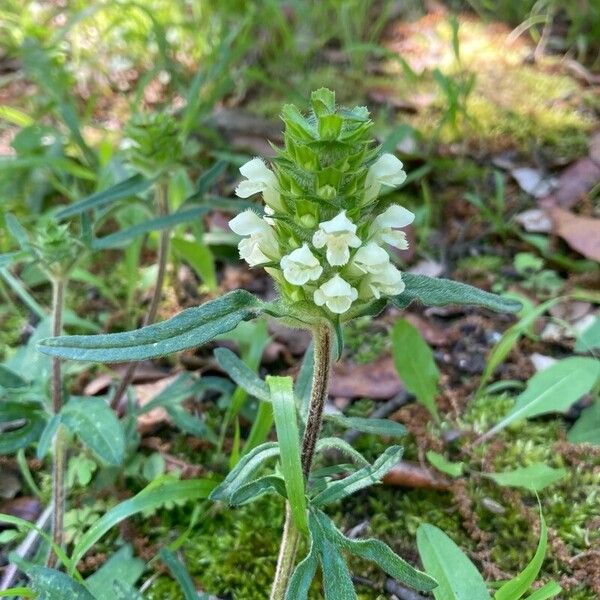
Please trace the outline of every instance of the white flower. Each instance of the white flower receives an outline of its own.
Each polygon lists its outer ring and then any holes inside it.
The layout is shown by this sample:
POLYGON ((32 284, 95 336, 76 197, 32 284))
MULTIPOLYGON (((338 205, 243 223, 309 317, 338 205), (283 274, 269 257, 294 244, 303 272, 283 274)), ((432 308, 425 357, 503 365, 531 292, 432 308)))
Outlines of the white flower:
POLYGON ((382 295, 389 296, 398 295, 404 291, 405 285, 402 279, 401 273, 392 263, 388 263, 386 267, 380 272, 368 275, 363 281, 361 285, 361 293, 366 296, 370 292, 378 300, 382 295))
POLYGON ((350 256, 349 247, 356 248, 361 246, 361 241, 356 235, 357 226, 350 221, 347 217, 345 211, 343 211, 331 220, 319 223, 319 229, 313 236, 313 245, 317 248, 327 247, 326 254, 327 259, 330 265, 335 266, 345 265, 348 261, 350 256))
POLYGON ((357 299, 358 295, 358 291, 337 274, 335 276, 315 290, 314 295, 314 301, 317 306, 321 306, 325 304, 330 311, 337 314, 345 313, 350 307, 353 301, 357 299))
POLYGON ((274 233, 270 225, 265 220, 249 209, 247 209, 236 216, 229 223, 230 229, 235 233, 242 236, 248 236, 241 240, 238 246, 241 258, 247 261, 250 266, 254 266, 270 261, 279 256, 278 244, 274 233))
POLYGON ((368 202, 377 197, 382 186, 385 185, 393 187, 397 187, 404 182, 407 176, 403 169, 403 164, 398 158, 391 154, 387 153, 379 157, 377 161, 369 168, 365 182, 365 201, 368 202))
POLYGON ((280 264, 283 271, 284 276, 287 281, 295 285, 303 285, 309 281, 315 281, 321 276, 323 269, 318 260, 312 253, 307 244, 305 242, 301 247, 296 249, 289 254, 281 258, 280 264))
POLYGON ((398 205, 392 205, 385 211, 376 217, 370 228, 370 234, 376 242, 385 242, 401 250, 408 248, 408 242, 404 232, 394 230, 400 228, 405 227, 414 221, 415 215, 410 211, 398 205))
POLYGON ((385 269, 389 262, 389 256, 386 250, 381 247, 372 241, 360 247, 354 255, 352 264, 363 273, 378 273, 385 269))
POLYGON ((270 206, 276 207, 280 205, 277 177, 265 164, 260 158, 254 158, 246 163, 239 169, 241 174, 247 179, 239 183, 235 191, 236 195, 242 198, 246 198, 262 191, 265 203, 270 206))

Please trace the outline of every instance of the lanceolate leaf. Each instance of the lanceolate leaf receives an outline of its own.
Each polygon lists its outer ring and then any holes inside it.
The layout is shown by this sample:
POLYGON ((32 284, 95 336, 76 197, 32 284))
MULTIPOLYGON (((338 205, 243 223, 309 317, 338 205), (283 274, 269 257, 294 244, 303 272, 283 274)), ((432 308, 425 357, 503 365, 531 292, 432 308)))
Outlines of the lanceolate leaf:
POLYGON ((368 418, 356 417, 346 417, 341 415, 332 414, 325 415, 325 419, 345 428, 372 434, 393 437, 401 437, 406 435, 406 428, 401 424, 389 419, 368 418))
POLYGON ((429 524, 422 524, 417 531, 417 545, 420 556, 427 573, 437 580, 438 586, 432 591, 436 600, 492 600, 481 575, 471 561, 453 541, 441 529, 429 524))
MULTIPOLYGON (((127 544, 119 549, 116 553, 111 556, 106 563, 85 580, 86 586, 97 600, 114 600, 114 586, 115 582, 131 586, 136 582, 144 570, 146 564, 141 559, 134 557, 131 545, 127 544)), ((127 600, 134 600, 131 596, 127 600)))
POLYGON ((572 443, 588 443, 600 445, 600 400, 596 400, 593 405, 585 409, 581 414, 579 418, 567 434, 568 441, 572 443))
POLYGON ((59 414, 55 414, 46 424, 39 438, 36 455, 39 460, 43 459, 46 455, 50 447, 61 422, 61 418, 59 414))
POLYGON ((119 466, 123 461, 125 449, 125 441, 123 431, 119 421, 113 411, 102 398, 71 398, 61 411, 60 415, 62 424, 73 433, 102 460, 110 465, 119 466))
POLYGON ((282 497, 287 498, 287 494, 284 479, 277 475, 268 475, 245 484, 232 493, 229 499, 229 505, 236 507, 255 500, 260 497, 275 490, 282 497))
POLYGON ((269 387, 262 379, 235 354, 227 348, 219 348, 214 351, 215 358, 224 371, 235 383, 249 394, 261 400, 271 402, 269 387))
POLYGON ((285 600, 307 600, 310 587, 315 576, 318 564, 318 553, 311 535, 310 549, 307 555, 296 567, 293 573, 286 593, 285 600))
POLYGON ((555 581, 551 581, 546 584, 542 587, 537 590, 527 597, 526 600, 547 600, 554 597, 558 595, 562 590, 561 586, 555 581))
POLYGON ((399 375, 408 390, 416 396, 418 401, 425 406, 435 418, 439 419, 435 399, 438 388, 439 373, 431 350, 416 328, 405 319, 398 319, 392 331, 392 337, 394 362, 399 375))
POLYGON ((93 250, 99 250, 120 247, 128 243, 136 237, 149 232, 170 228, 180 224, 192 221, 209 211, 210 207, 198 207, 191 209, 174 213, 169 215, 148 220, 128 228, 103 237, 95 239, 92 243, 93 250))
POLYGON ((88 210, 103 207, 118 200, 136 195, 145 191, 151 186, 153 182, 145 178, 141 174, 137 174, 103 191, 96 193, 69 206, 57 212, 56 219, 63 219, 88 210))
POLYGON ((243 485, 247 483, 266 461, 274 457, 279 456, 279 445, 273 442, 269 442, 256 447, 250 452, 242 457, 236 465, 222 482, 214 489, 210 495, 210 500, 219 500, 228 501, 232 494, 243 485))
POLYGON ((403 448, 399 446, 390 446, 371 466, 362 468, 351 475, 341 480, 332 483, 312 500, 311 504, 317 507, 321 507, 344 498, 363 488, 379 483, 384 476, 400 459, 403 452, 403 448))
POLYGON ((262 312, 262 303, 250 293, 243 290, 237 290, 197 307, 186 309, 171 319, 133 331, 128 332, 100 335, 66 336, 45 339, 38 343, 38 349, 43 353, 73 360, 105 362, 138 361, 157 357, 201 345, 217 336, 234 328, 241 322, 257 316, 262 312))
POLYGON ((189 574, 184 565, 173 552, 166 548, 162 548, 159 553, 159 556, 169 569, 180 587, 186 600, 197 600, 198 594, 194 584, 189 574))
POLYGON ((319 439, 316 445, 316 452, 319 453, 325 451, 329 451, 333 450, 345 455, 349 458, 356 464, 362 467, 369 466, 368 461, 355 449, 347 442, 341 438, 331 437, 319 439))
POLYGON ((392 303, 399 308, 403 309, 408 307, 415 299, 428 306, 442 306, 454 304, 479 306, 499 312, 518 312, 522 306, 519 301, 487 292, 466 284, 446 279, 428 277, 423 275, 404 273, 403 279, 406 285, 405 291, 399 295, 391 298, 392 303))
POLYGON ((302 531, 308 531, 304 479, 301 462, 299 434, 293 388, 293 383, 291 377, 271 377, 266 378, 270 391, 272 400, 274 416, 281 457, 281 470, 285 481, 288 500, 295 524, 302 531))
POLYGON ((154 509, 168 502, 195 500, 207 498, 214 486, 214 482, 204 479, 196 479, 194 480, 153 482, 133 497, 119 504, 107 512, 84 533, 76 544, 71 557, 73 569, 88 550, 106 533, 114 526, 125 519, 140 512, 154 509))
POLYGON ((595 321, 581 333, 577 340, 574 348, 576 352, 591 352, 595 349, 600 348, 600 319, 598 316, 595 321))
POLYGON ((540 509, 540 538, 537 549, 532 559, 525 569, 514 578, 503 585, 495 594, 494 600, 517 600, 523 596, 529 589, 537 577, 541 568, 546 552, 548 532, 544 518, 540 509))
POLYGON ((508 415, 480 439, 487 439, 513 422, 523 419, 553 412, 564 412, 576 401, 591 390, 600 376, 600 361, 591 358, 579 357, 572 357, 558 361, 546 369, 537 373, 529 380, 526 390, 518 396, 515 405, 508 415))
POLYGON ((431 591, 437 586, 437 582, 429 575, 416 569, 393 552, 391 548, 384 543, 376 539, 360 540, 353 540, 346 537, 337 529, 332 521, 323 513, 317 510, 314 514, 321 527, 324 534, 330 541, 340 548, 356 556, 375 563, 391 577, 419 591, 431 591))

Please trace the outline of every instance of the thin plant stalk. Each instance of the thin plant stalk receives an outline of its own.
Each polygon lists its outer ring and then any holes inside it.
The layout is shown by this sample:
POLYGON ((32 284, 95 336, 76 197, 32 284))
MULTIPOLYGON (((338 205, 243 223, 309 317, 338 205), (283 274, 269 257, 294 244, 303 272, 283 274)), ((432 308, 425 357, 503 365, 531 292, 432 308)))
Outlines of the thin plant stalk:
MULTIPOLYGON (((169 249, 170 230, 164 228, 160 233, 157 259, 158 269, 157 276, 149 308, 143 320, 143 327, 152 324, 156 318, 162 294, 165 279, 169 249)), ((111 405, 121 416, 124 411, 124 407, 122 402, 124 394, 132 381, 139 362, 131 362, 128 366, 115 393, 111 402, 111 405)), ((168 193, 168 181, 162 180, 157 183, 155 202, 158 216, 165 216, 169 214, 168 193)))
MULTIPOLYGON (((324 409, 328 393, 331 365, 331 354, 332 332, 329 324, 321 323, 313 331, 314 343, 314 368, 311 395, 306 425, 303 436, 301 453, 302 469, 306 480, 308 480, 314 456, 316 446, 321 430, 324 409)), ((276 571, 271 593, 271 600, 284 600, 286 592, 294 567, 296 555, 300 539, 300 533, 293 521, 289 504, 286 502, 286 516, 276 571)))
MULTIPOLYGON (((54 437, 53 446, 52 503, 53 508, 52 519, 52 540, 58 547, 62 546, 64 535, 65 489, 66 457, 66 442, 64 428, 60 425, 54 437)), ((66 284, 65 279, 59 277, 52 280, 53 295, 52 300, 52 333, 55 337, 61 335, 64 306, 64 297, 66 284)), ((63 401, 62 392, 61 361, 55 356, 52 360, 52 379, 51 384, 52 410, 55 415, 60 413, 63 401)), ((48 567, 55 567, 57 560, 55 553, 51 552, 48 561, 48 567)))

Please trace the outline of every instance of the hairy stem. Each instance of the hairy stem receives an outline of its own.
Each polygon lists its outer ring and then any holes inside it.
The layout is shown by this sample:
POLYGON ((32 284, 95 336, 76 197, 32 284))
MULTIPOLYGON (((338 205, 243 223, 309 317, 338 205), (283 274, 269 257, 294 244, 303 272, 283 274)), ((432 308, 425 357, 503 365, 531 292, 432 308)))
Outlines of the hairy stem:
MULTIPOLYGON (((158 271, 153 293, 148 310, 143 321, 143 327, 153 323, 156 317, 162 294, 166 271, 169 248, 169 241, 170 231, 167 229, 163 229, 160 234, 157 259, 158 271)), ((111 402, 111 406, 117 411, 121 417, 124 412, 124 408, 123 398, 126 391, 133 379, 138 363, 132 362, 128 366, 114 395, 111 402)), ((169 214, 168 195, 168 183, 165 181, 158 181, 156 188, 156 211, 159 216, 165 216, 169 214)))
MULTIPOLYGON (((301 457, 304 476, 308 479, 314 456, 316 445, 321 429, 324 408, 328 393, 331 364, 331 353, 332 333, 328 324, 319 324, 313 332, 315 346, 314 359, 314 367, 311 396, 308 412, 307 421, 302 442, 301 457)), ((291 511, 288 503, 286 503, 286 516, 275 577, 271 594, 271 600, 284 600, 295 563, 295 558, 300 538, 300 534, 292 520, 291 511)))
MULTIPOLYGON (((64 534, 65 492, 66 448, 63 427, 59 426, 53 441, 53 467, 52 490, 52 504, 53 508, 52 519, 52 540, 58 546, 62 546, 64 534)), ((61 336, 64 304, 65 281, 62 277, 52 280, 53 297, 52 302, 52 336, 61 336)), ((52 378, 51 385, 52 407, 54 415, 60 413, 62 406, 62 390, 61 363, 59 358, 55 357, 52 360, 52 378)), ((48 567, 55 567, 57 560, 56 555, 52 552, 48 560, 48 567)))

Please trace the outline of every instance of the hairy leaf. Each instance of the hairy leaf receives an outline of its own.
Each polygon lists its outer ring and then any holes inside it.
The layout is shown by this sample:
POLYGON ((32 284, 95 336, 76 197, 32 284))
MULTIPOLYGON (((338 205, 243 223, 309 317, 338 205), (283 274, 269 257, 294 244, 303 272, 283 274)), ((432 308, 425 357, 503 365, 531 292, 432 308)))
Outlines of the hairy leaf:
POLYGON ((26 573, 30 580, 30 584, 33 590, 38 594, 38 598, 45 600, 64 600, 67 598, 70 600, 95 600, 94 596, 91 594, 85 586, 79 583, 66 574, 54 569, 29 563, 13 556, 13 558, 21 570, 26 573))
POLYGON ((277 475, 267 475, 243 485, 235 490, 231 495, 229 499, 229 504, 235 508, 253 501, 264 495, 273 491, 277 492, 282 497, 287 498, 287 493, 284 479, 277 475))
POLYGON ((342 415, 330 414, 323 417, 327 420, 347 429, 351 429, 365 433, 391 437, 401 437, 406 435, 406 428, 401 424, 389 419, 368 418, 356 417, 346 417, 342 415))
POLYGON ((186 309, 171 319, 130 332, 99 335, 65 336, 45 339, 39 342, 38 347, 41 353, 74 360, 104 362, 138 361, 157 357, 202 345, 213 338, 234 328, 241 322, 257 316, 262 310, 262 303, 251 294, 243 290, 237 290, 197 307, 186 309))
POLYGON ((402 309, 407 308, 415 299, 427 306, 444 306, 454 304, 479 306, 499 312, 518 312, 522 306, 519 301, 487 292, 466 284, 445 279, 407 273, 403 273, 403 279, 406 285, 405 292, 390 299, 393 304, 402 309))
POLYGON ((356 464, 360 466, 369 466, 369 462, 355 449, 347 442, 341 438, 331 437, 319 439, 316 445, 316 452, 319 453, 325 451, 329 451, 333 450, 345 455, 349 458, 356 464))
POLYGON ((226 348, 217 348, 214 352, 215 358, 225 372, 235 383, 249 394, 259 399, 267 402, 271 401, 270 393, 268 385, 249 367, 235 354, 230 350, 226 348))

